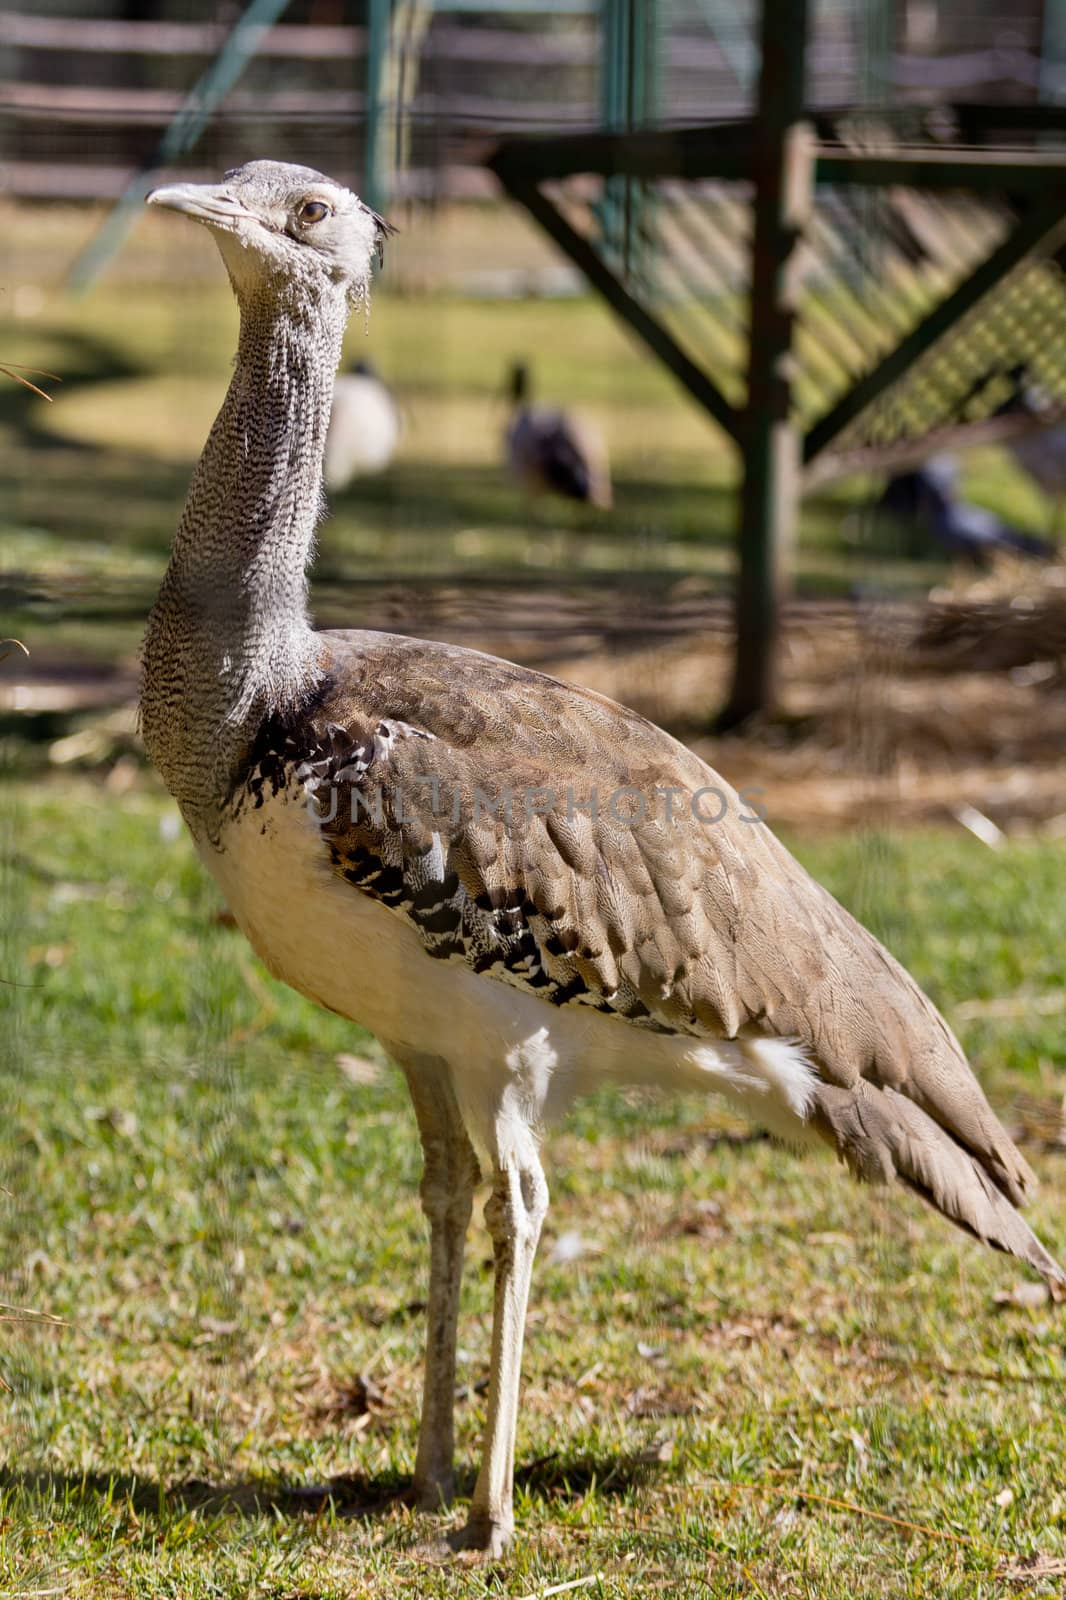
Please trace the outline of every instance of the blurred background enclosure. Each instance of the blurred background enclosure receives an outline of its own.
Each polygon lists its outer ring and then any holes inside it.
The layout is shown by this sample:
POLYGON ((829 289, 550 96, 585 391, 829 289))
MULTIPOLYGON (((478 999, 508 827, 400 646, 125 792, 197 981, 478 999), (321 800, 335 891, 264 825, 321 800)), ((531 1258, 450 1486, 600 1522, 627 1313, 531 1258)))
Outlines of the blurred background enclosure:
MULTIPOLYGON (((755 6, 704 0, 500 0, 483 7, 411 0, 213 5, 132 0, 124 5, 42 5, 0 13, 0 134, 3 140, 3 355, 59 375, 50 405, 8 385, 1 401, 10 485, 5 542, 13 632, 48 617, 35 647, 32 698, 46 735, 70 730, 47 719, 133 694, 134 649, 194 457, 222 393, 235 317, 210 241, 142 212, 142 195, 161 172, 203 178, 261 154, 306 163, 349 182, 400 226, 376 288, 372 322, 352 327, 348 357, 371 361, 393 415, 374 475, 335 474, 315 585, 319 618, 443 633, 593 678, 685 732, 708 731, 725 702, 735 715, 826 712, 823 682, 918 637, 910 615, 882 627, 868 604, 923 596, 958 549, 867 515, 886 476, 1000 412, 1014 371, 1039 384, 1044 406, 1060 405, 1063 310, 1056 205, 1028 203, 1055 175, 1066 83, 1066 31, 1055 0, 1027 0, 1015 9, 909 0, 789 6, 770 27, 769 94, 760 102, 760 17, 755 6), (613 510, 591 511, 572 482, 561 497, 532 494, 506 447, 513 363, 527 365, 533 399, 578 415, 614 469, 613 510), (975 155, 990 150, 1038 163, 1031 182, 924 188, 839 170, 864 157, 975 155), (821 153, 802 183, 811 220, 802 249, 773 254, 754 217, 788 220, 782 196, 752 188, 755 171, 785 173, 801 125, 821 153), (737 525, 747 668, 732 658, 737 525), (807 467, 772 454, 775 405, 807 467), (786 350, 770 340, 776 295, 787 313, 786 350), (783 697, 777 680, 780 650, 800 652, 783 697), (776 152, 756 147, 776 106, 776 152), (790 375, 784 402, 770 378, 776 366, 790 375), (750 501, 737 501, 746 455, 750 501)), ((1048 499, 1000 447, 996 425, 965 458, 965 482, 1010 525, 1044 531, 1048 499)), ((828 730, 831 747, 852 741, 851 724, 828 730)))
MULTIPOLYGON (((706 0, 555 0, 541 5, 255 0, 248 8, 132 0, 124 6, 39 5, 0 13, 0 131, 4 150, 3 355, 59 376, 50 404, 10 385, 2 395, 4 564, 13 633, 48 617, 22 697, 45 740, 78 731, 69 716, 131 701, 138 631, 162 567, 188 474, 224 389, 236 318, 210 239, 143 212, 142 193, 162 175, 208 176, 260 155, 307 163, 349 182, 397 223, 368 324, 351 328, 349 360, 370 359, 390 413, 385 458, 335 473, 315 581, 318 617, 445 634, 589 678, 694 737, 759 716, 790 777, 855 762, 855 690, 923 705, 895 713, 946 775, 924 810, 943 815, 959 721, 972 726, 981 763, 1006 729, 1036 728, 1048 706, 1033 685, 992 685, 1004 725, 988 736, 987 682, 893 686, 886 661, 925 640, 924 596, 970 549, 931 525, 869 515, 887 478, 945 448, 966 445, 962 487, 1009 527, 1039 539, 1051 531, 1054 497, 1005 449, 1019 420, 1001 415, 1017 388, 1038 390, 1041 431, 1065 398, 1060 250, 1066 28, 1055 0, 956 5, 913 0, 787 6, 772 22, 761 98, 758 8, 706 0), (515 470, 509 370, 524 363, 534 400, 574 415, 612 464, 613 509, 591 510, 574 483, 552 496, 515 470), (797 246, 788 206, 810 215, 797 246), (739 552, 740 661, 734 651, 739 552)), ((907 736, 876 711, 874 777, 906 755, 907 736)), ((742 777, 761 767, 767 739, 742 755, 742 777)))

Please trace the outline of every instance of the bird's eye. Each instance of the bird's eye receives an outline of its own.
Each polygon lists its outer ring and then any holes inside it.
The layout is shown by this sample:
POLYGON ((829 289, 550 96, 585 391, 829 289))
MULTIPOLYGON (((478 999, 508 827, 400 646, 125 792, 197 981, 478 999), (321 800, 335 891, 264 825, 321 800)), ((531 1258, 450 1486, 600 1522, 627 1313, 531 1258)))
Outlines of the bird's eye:
POLYGON ((298 214, 298 220, 304 224, 316 224, 330 215, 332 209, 326 202, 313 200, 305 203, 301 208, 298 214))

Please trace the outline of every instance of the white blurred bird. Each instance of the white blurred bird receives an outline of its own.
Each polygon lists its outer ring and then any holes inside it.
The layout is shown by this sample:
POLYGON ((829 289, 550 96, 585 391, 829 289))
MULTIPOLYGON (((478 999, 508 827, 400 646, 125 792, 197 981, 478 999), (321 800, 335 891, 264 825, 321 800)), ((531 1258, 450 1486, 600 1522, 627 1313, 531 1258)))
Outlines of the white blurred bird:
POLYGON ((333 491, 343 490, 354 478, 379 473, 390 464, 403 431, 400 410, 390 390, 367 361, 359 361, 351 371, 337 375, 324 459, 324 476, 327 487, 333 491))
POLYGON ((529 372, 525 364, 517 363, 511 368, 510 393, 514 409, 505 436, 506 463, 511 473, 528 492, 555 494, 607 510, 613 503, 607 450, 600 432, 587 421, 561 410, 529 403, 529 372))

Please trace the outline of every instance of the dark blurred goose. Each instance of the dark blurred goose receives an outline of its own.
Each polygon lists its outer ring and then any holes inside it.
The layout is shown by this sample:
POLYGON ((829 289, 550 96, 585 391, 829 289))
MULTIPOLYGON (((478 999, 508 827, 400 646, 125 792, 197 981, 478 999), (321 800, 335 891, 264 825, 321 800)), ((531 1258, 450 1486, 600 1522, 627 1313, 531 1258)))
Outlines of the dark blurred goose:
POLYGON ((947 554, 984 569, 998 550, 1033 559, 1050 559, 1056 553, 1053 544, 1011 526, 987 509, 961 499, 955 494, 959 468, 952 458, 938 455, 916 469, 890 479, 878 507, 903 522, 916 526, 947 554))
POLYGON ((529 404, 529 368, 518 362, 511 370, 510 391, 514 408, 505 439, 508 469, 527 490, 534 493, 552 493, 606 510, 613 504, 607 450, 599 432, 585 420, 559 409, 529 404))

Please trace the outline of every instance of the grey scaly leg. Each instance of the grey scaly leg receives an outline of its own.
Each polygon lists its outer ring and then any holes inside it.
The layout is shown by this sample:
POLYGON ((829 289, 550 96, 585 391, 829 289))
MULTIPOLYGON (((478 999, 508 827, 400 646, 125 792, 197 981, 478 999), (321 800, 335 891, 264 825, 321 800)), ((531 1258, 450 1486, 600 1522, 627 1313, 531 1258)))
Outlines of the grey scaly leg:
POLYGON ((442 1060, 407 1057, 401 1061, 413 1101, 424 1153, 424 1168, 420 1191, 422 1205, 430 1227, 430 1273, 427 1312, 427 1336, 420 1432, 413 1484, 418 1503, 428 1509, 439 1508, 450 1500, 454 1492, 454 1405, 456 1381, 456 1336, 465 1238, 471 1214, 473 1190, 480 1177, 480 1169, 457 1106, 447 1066, 442 1060))
POLYGON ((525 1127, 515 1131, 511 1149, 494 1162, 493 1187, 484 1215, 494 1244, 495 1285, 490 1382, 483 1457, 467 1525, 450 1540, 454 1549, 476 1549, 492 1560, 504 1554, 513 1534, 513 1469, 523 1336, 534 1256, 548 1205, 548 1191, 532 1131, 525 1127))

